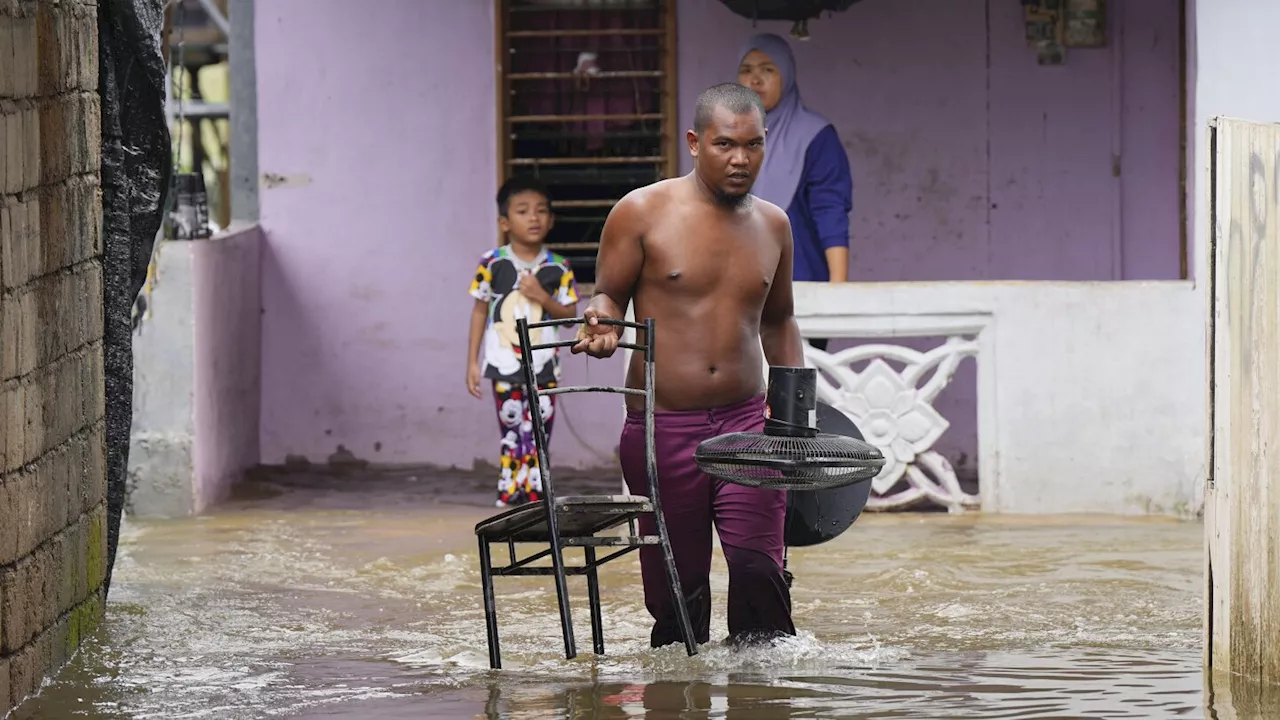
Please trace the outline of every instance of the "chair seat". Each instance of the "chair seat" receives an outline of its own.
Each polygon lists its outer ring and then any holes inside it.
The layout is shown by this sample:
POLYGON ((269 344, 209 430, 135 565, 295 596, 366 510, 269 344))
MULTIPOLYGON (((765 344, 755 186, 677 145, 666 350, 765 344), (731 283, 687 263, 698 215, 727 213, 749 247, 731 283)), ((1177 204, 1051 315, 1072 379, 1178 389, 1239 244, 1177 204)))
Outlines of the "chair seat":
MULTIPOLYGON (((605 495, 601 496, 570 496, 556 499, 556 517, 560 538, 589 536, 620 525, 637 516, 653 512, 653 506, 645 496, 605 495)), ((545 499, 517 506, 481 521, 474 528, 478 536, 494 540, 522 542, 550 542, 550 536, 546 516, 545 499)))

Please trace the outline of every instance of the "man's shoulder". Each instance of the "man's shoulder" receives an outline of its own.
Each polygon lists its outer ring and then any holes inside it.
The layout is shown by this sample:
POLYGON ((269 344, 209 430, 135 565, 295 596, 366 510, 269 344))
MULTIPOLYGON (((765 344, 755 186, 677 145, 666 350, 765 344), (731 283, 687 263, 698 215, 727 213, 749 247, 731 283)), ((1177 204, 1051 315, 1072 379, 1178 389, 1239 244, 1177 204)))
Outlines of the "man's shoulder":
POLYGON ((768 224, 770 230, 779 231, 785 228, 790 229, 790 218, 783 209, 776 204, 753 195, 752 200, 752 210, 768 224))
POLYGON ((626 193, 615 205, 615 209, 630 210, 651 209, 654 205, 664 203, 670 198, 680 178, 669 178, 636 188, 626 193))
POLYGON ((668 179, 633 189, 622 196, 609 211, 607 222, 628 236, 639 236, 646 232, 654 218, 659 216, 669 204, 674 188, 674 179, 668 179))

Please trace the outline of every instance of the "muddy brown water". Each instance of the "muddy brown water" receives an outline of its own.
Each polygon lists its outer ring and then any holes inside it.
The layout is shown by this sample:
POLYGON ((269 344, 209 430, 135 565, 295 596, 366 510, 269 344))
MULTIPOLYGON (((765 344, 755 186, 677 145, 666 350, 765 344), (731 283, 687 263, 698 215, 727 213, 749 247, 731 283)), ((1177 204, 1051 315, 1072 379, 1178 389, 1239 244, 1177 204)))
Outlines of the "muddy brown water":
MULTIPOLYGON (((801 635, 774 648, 734 651, 717 645, 725 633, 723 600, 727 579, 720 555, 715 560, 713 642, 692 659, 679 647, 651 650, 635 556, 608 564, 602 574, 607 655, 592 655, 584 580, 570 579, 581 654, 573 662, 564 660, 550 578, 498 579, 505 669, 488 670, 473 523, 494 511, 473 479, 398 475, 380 477, 289 477, 255 481, 211 516, 167 521, 126 520, 106 622, 62 673, 15 713, 14 718, 575 718, 1182 718, 1210 716, 1201 672, 1202 524, 1169 520, 928 514, 866 515, 835 542, 792 552, 794 616, 801 635)), ((1278 717, 1278 713, 1221 717, 1278 717)))

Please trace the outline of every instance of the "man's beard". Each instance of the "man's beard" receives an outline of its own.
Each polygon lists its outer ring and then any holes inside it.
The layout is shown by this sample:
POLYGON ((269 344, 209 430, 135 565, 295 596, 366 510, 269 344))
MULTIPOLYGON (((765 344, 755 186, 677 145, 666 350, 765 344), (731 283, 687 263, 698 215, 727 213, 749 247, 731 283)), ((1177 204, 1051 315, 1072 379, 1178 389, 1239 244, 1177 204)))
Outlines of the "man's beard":
POLYGON ((748 190, 739 195, 732 195, 728 193, 722 188, 716 188, 714 193, 717 204, 728 209, 739 209, 749 206, 753 197, 748 190))

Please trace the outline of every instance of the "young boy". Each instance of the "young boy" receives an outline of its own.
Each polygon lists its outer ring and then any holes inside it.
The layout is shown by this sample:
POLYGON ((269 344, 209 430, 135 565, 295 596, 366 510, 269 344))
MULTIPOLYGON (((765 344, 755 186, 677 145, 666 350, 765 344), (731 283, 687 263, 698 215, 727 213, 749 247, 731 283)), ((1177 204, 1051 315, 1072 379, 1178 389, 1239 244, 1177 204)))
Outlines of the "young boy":
MULTIPOLYGON (((576 281, 567 259, 542 247, 554 221, 550 196, 543 186, 531 178, 516 177, 506 181, 497 194, 500 228, 508 242, 482 256, 469 292, 476 299, 471 318, 468 352, 467 388, 478 399, 482 377, 492 381, 501 437, 500 472, 497 507, 516 505, 540 499, 542 489, 529 409, 523 388, 525 381, 516 322, 522 316, 531 322, 575 317, 578 298, 576 281), (484 365, 479 363, 479 352, 483 343, 484 365)), ((532 360, 539 390, 555 387, 560 377, 558 349, 535 350, 532 360)), ((555 396, 542 396, 541 411, 548 439, 553 427, 555 396)), ((531 344, 554 341, 559 336, 554 327, 531 330, 531 344)))

